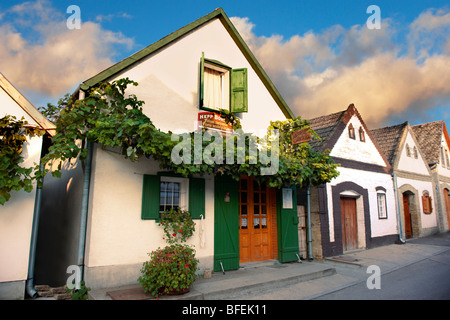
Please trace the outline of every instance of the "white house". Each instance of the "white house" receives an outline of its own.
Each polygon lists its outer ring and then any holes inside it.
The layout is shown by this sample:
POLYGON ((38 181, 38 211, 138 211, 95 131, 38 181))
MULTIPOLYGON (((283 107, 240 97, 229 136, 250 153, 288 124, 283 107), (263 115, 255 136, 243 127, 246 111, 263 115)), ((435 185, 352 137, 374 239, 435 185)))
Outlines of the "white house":
POLYGON ((393 169, 394 175, 394 187, 396 187, 396 195, 399 224, 400 227, 399 232, 402 240, 414 237, 423 237, 438 232, 436 210, 433 199, 436 199, 434 186, 430 169, 427 162, 426 157, 417 141, 409 123, 405 122, 403 124, 372 130, 373 135, 388 159, 393 169))
MULTIPOLYGON (((30 261, 30 252, 32 245, 33 216, 38 214, 39 209, 36 205, 39 200, 39 193, 34 185, 33 191, 29 193, 23 191, 11 191, 11 197, 0 209, 0 299, 23 299, 25 295, 25 287, 30 264, 32 269, 34 261, 30 261)), ((17 120, 25 119, 29 126, 45 129, 53 135, 55 127, 6 79, 4 75, 0 73, 0 117, 2 118, 7 115, 15 116, 17 120)), ((21 165, 25 167, 32 167, 39 163, 43 146, 44 136, 27 137, 27 141, 23 146, 22 156, 25 160, 21 165)))
POLYGON ((339 171, 340 175, 329 183, 312 191, 312 198, 318 203, 316 212, 312 215, 313 225, 313 252, 316 257, 335 256, 351 250, 369 248, 394 242, 398 239, 395 199, 393 188, 391 172, 391 166, 365 124, 356 107, 352 104, 344 111, 316 118, 309 120, 312 128, 322 140, 312 139, 311 146, 316 150, 322 152, 328 150, 335 162, 340 164, 339 171))
POLYGON ((450 163, 449 159, 450 141, 449 135, 444 120, 417 125, 412 127, 422 151, 430 168, 433 179, 434 187, 433 194, 435 195, 436 221, 439 232, 444 232, 450 229, 450 197, 449 193, 450 187, 450 163))
MULTIPOLYGON (((211 175, 184 178, 162 170, 156 161, 146 158, 131 163, 115 150, 105 149, 94 143, 87 179, 88 193, 81 197, 82 179, 79 174, 64 173, 67 177, 59 182, 53 181, 55 190, 58 183, 62 184, 61 190, 71 190, 60 204, 68 210, 60 213, 68 216, 71 208, 67 203, 77 202, 76 211, 80 210, 80 202, 84 201, 87 217, 86 223, 85 250, 81 257, 73 254, 71 258, 51 267, 62 281, 69 263, 84 266, 84 279, 91 288, 137 283, 142 263, 148 259, 147 253, 164 246, 163 231, 158 222, 161 207, 178 206, 191 211, 197 226, 195 234, 187 243, 195 246, 196 256, 200 261, 200 269, 236 269, 243 263, 256 260, 277 259, 283 262, 297 260, 298 252, 297 226, 291 223, 297 211, 291 200, 296 198, 295 189, 290 189, 291 207, 281 207, 281 191, 259 184, 251 177, 243 177, 239 182, 211 175), (165 202, 167 192, 173 192, 180 196, 165 202), (280 236, 292 233, 292 237, 280 236)), ((128 88, 126 94, 134 94, 145 103, 143 110, 156 127, 166 132, 192 132, 197 130, 199 114, 224 109, 239 114, 244 132, 265 133, 271 120, 284 120, 294 116, 222 9, 216 10, 182 28, 82 83, 77 93, 82 99, 87 89, 102 81, 112 81, 126 77, 139 83, 138 87, 128 88)), ((53 242, 48 235, 46 243, 53 242)), ((59 251, 54 251, 52 256, 57 256, 59 251)), ((47 261, 53 261, 49 255, 47 261)))

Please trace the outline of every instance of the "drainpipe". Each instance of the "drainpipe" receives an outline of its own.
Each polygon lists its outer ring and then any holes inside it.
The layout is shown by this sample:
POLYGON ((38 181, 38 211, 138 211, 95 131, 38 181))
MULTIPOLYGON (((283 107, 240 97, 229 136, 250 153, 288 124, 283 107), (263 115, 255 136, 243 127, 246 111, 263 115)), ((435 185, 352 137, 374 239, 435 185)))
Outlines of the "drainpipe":
POLYGON ((310 182, 308 182, 307 189, 307 239, 308 251, 308 255, 309 261, 313 261, 312 245, 311 226, 311 212, 310 193, 310 186, 311 186, 310 182))
MULTIPOLYGON (((40 214, 42 197, 42 187, 39 185, 44 183, 42 178, 37 184, 34 207, 31 240, 29 258, 27 279, 26 282, 26 292, 30 297, 34 299, 38 297, 38 293, 34 288, 34 277, 35 261, 37 241, 40 214)), ((40 171, 42 172, 44 167, 40 163, 40 171)))
POLYGON ((395 172, 392 173, 392 174, 394 189, 394 193, 396 200, 397 222, 398 221, 399 241, 403 244, 407 243, 406 242, 403 237, 402 230, 401 218, 400 207, 400 202, 397 185, 397 177, 395 172))
POLYGON ((80 272, 80 280, 83 281, 84 279, 84 262, 85 250, 86 234, 87 222, 89 199, 90 186, 91 170, 93 147, 93 143, 88 141, 87 144, 87 155, 85 161, 85 167, 84 176, 82 197, 81 210, 80 225, 79 234, 78 251, 78 255, 77 259, 80 272))
MULTIPOLYGON (((84 281, 84 266, 85 248, 86 238, 87 222, 89 201, 91 170, 92 163, 93 143, 87 140, 86 139, 87 145, 87 155, 86 155, 84 172, 83 187, 81 205, 80 225, 79 234, 78 248, 77 263, 80 273, 80 281, 84 281)), ((85 97, 85 93, 83 90, 79 90, 79 95, 78 99, 82 101, 85 97)))

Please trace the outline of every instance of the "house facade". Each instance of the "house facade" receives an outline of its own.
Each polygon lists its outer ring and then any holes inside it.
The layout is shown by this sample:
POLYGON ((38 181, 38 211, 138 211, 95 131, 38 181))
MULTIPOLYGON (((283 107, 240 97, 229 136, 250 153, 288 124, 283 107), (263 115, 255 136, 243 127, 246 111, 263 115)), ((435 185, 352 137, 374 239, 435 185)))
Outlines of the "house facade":
MULTIPOLYGON (((0 209, 0 299, 23 299, 25 295, 25 289, 29 268, 32 233, 34 225, 33 218, 36 214, 35 210, 39 195, 35 183, 30 193, 23 191, 11 191, 11 197, 0 209)), ((4 75, 0 73, 0 117, 2 118, 7 115, 15 116, 17 120, 23 119, 28 122, 28 126, 44 129, 51 133, 54 133, 54 126, 43 116, 38 111, 8 80, 4 75)), ((21 166, 32 167, 40 161, 44 139, 43 135, 34 137, 28 137, 21 154, 24 160, 21 166)))
POLYGON ((436 194, 430 169, 427 162, 426 157, 421 148, 409 123, 405 122, 403 124, 372 130, 373 135, 388 159, 393 169, 393 178, 396 195, 400 239, 403 241, 410 238, 427 236, 438 232, 437 217, 437 210, 435 204, 436 194))
POLYGON ((434 205, 436 212, 436 222, 439 232, 444 232, 450 229, 449 225, 450 217, 450 162, 449 160, 450 140, 447 128, 445 122, 443 120, 417 125, 412 127, 418 142, 425 156, 428 165, 430 169, 434 185, 433 193, 435 197, 434 205))
POLYGON ((322 152, 330 149, 330 154, 335 161, 340 164, 339 171, 340 175, 329 183, 311 190, 312 232, 312 250, 315 258, 320 258, 338 255, 352 250, 368 248, 395 242, 398 238, 395 199, 392 183, 391 166, 354 105, 352 104, 344 111, 316 118, 310 119, 311 127, 319 136, 322 140, 312 139, 311 146, 316 150, 322 152))
MULTIPOLYGON (((95 288, 137 283, 142 263, 148 259, 148 253, 167 244, 163 239, 163 228, 159 226, 160 213, 168 208, 179 207, 190 211, 196 223, 196 231, 188 243, 195 247, 200 269, 228 270, 238 268, 243 263, 262 260, 277 259, 283 262, 298 260, 298 241, 296 223, 295 188, 274 189, 258 183, 251 177, 243 177, 238 181, 216 175, 182 177, 161 169, 155 160, 143 158, 135 162, 128 161, 116 150, 93 144, 91 161, 87 161, 90 172, 87 181, 88 192, 82 195, 80 181, 86 178, 86 170, 81 171, 79 166, 65 172, 62 180, 49 182, 71 191, 66 199, 61 193, 62 207, 70 209, 67 203, 83 202, 87 212, 84 260, 84 279, 89 287, 95 288)), ((161 131, 178 133, 196 131, 199 126, 199 115, 224 109, 239 115, 244 132, 264 135, 271 120, 284 120, 294 116, 222 9, 216 10, 186 26, 82 83, 77 93, 82 100, 87 89, 102 81, 112 81, 127 77, 140 85, 127 89, 126 94, 133 94, 145 103, 142 110, 161 131)), ((67 264, 79 264, 73 253, 71 258, 57 265, 60 281, 64 280, 67 264)))

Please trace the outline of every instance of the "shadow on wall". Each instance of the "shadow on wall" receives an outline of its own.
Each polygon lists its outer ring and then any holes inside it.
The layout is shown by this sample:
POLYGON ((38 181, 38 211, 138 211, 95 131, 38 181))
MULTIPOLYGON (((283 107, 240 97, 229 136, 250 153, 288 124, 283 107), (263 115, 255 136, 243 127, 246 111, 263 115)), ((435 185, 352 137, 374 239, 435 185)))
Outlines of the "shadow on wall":
POLYGON ((41 213, 39 223, 35 268, 35 284, 45 284, 54 287, 65 285, 67 278, 71 275, 66 273, 68 266, 77 264, 77 259, 81 204, 83 181, 83 172, 81 164, 78 160, 72 165, 66 164, 61 171, 61 178, 54 178, 51 174, 47 174, 44 180, 44 185, 42 191, 42 202, 41 213))

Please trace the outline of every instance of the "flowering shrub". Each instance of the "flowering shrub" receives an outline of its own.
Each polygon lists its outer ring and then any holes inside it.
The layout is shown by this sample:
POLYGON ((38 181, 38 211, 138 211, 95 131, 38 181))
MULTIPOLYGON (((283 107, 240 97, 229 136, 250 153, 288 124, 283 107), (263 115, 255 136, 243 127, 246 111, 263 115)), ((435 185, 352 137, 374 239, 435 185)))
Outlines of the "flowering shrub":
POLYGON ((160 225, 164 227, 165 239, 169 244, 180 242, 186 242, 188 238, 192 236, 195 229, 195 224, 193 221, 189 212, 179 208, 175 208, 164 211, 161 215, 160 225))
POLYGON ((196 274, 198 261, 195 257, 195 251, 191 246, 179 244, 178 242, 186 242, 188 238, 192 236, 195 230, 195 225, 189 212, 179 209, 171 209, 161 213, 161 220, 159 224, 164 227, 165 239, 170 245, 156 250, 148 254, 151 260, 144 262, 141 272, 142 274, 138 280, 144 290, 152 295, 157 297, 162 294, 184 293, 191 287, 196 278, 196 274))
POLYGON ((150 260, 145 262, 141 270, 142 275, 138 280, 146 292, 156 297, 161 294, 180 293, 187 291, 192 285, 196 278, 196 273, 198 261, 195 257, 195 251, 191 246, 177 244, 173 244, 163 248, 159 248, 151 253, 149 252, 150 260))

